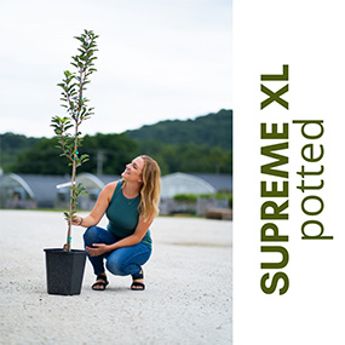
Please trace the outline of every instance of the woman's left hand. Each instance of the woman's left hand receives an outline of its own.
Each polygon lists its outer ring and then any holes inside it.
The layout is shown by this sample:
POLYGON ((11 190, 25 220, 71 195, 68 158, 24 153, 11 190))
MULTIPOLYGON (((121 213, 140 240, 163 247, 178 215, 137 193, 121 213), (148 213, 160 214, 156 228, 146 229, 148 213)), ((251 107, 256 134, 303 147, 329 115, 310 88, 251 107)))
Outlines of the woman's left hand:
POLYGON ((108 251, 107 245, 103 243, 95 243, 91 245, 94 247, 88 247, 87 245, 86 249, 90 256, 98 256, 102 255, 108 251))

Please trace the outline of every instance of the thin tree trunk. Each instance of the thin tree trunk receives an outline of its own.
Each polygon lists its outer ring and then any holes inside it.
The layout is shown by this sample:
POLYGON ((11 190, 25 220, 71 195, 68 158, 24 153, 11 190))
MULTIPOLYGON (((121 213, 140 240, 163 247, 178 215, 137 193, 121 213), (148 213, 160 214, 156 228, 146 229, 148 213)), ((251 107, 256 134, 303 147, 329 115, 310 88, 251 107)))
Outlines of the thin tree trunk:
POLYGON ((77 154, 78 148, 77 144, 78 140, 79 122, 79 118, 81 110, 82 91, 83 77, 83 72, 84 71, 80 70, 80 77, 79 84, 80 82, 79 93, 79 102, 77 112, 75 119, 75 127, 74 146, 74 150, 72 155, 73 159, 72 165, 71 186, 70 196, 69 217, 67 235, 67 240, 63 250, 67 251, 71 251, 71 244, 72 236, 71 238, 72 223, 72 219, 74 212, 76 209, 76 202, 77 202, 75 193, 76 189, 76 176, 77 168, 76 164, 77 160, 77 154))

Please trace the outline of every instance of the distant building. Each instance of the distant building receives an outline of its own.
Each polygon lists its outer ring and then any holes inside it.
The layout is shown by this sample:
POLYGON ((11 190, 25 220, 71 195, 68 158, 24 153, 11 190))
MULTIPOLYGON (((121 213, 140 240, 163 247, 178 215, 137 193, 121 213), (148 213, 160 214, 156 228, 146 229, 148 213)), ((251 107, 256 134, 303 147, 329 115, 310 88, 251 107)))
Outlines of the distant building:
POLYGON ((194 202, 187 199, 185 201, 181 200, 175 200, 175 196, 183 194, 186 195, 201 195, 214 194, 218 192, 232 192, 232 182, 231 175, 219 174, 189 174, 177 172, 175 173, 163 176, 161 180, 161 189, 160 212, 162 214, 185 213, 194 213, 198 215, 205 215, 210 208, 228 208, 228 201, 224 199, 208 198, 198 198, 194 202))
POLYGON ((51 208, 55 207, 55 201, 57 193, 56 190, 56 185, 67 182, 66 178, 62 176, 36 175, 25 174, 5 174, 0 181, 0 208, 51 208))
POLYGON ((177 172, 172 174, 166 175, 161 178, 161 198, 171 198, 179 194, 204 194, 215 193, 216 189, 210 184, 205 180, 195 176, 189 174, 177 172))
MULTIPOLYGON (((69 176, 38 175, 24 174, 6 174, 0 176, 0 208, 69 208, 70 190, 68 186, 57 188, 57 186, 67 184, 70 180, 69 176)), ((176 172, 172 174, 166 175, 161 178, 161 197, 160 206, 161 214, 167 214, 183 212, 194 213, 202 215, 211 207, 227 208, 227 200, 221 200, 213 198, 209 199, 198 199, 196 204, 188 201, 183 202, 174 200, 175 196, 181 194, 189 195, 214 194, 217 192, 231 192, 232 188, 232 181, 230 175, 211 174, 189 174, 176 172)), ((98 176, 88 173, 80 173, 77 178, 77 183, 82 183, 88 193, 81 196, 78 201, 80 209, 89 210, 93 207, 100 192, 106 184, 120 179, 121 177, 117 175, 102 175, 98 176)))
POLYGON ((232 176, 229 174, 221 174, 201 173, 191 173, 189 174, 200 178, 204 180, 214 187, 215 188, 217 192, 232 192, 232 176))
MULTIPOLYGON (((69 176, 42 175, 22 174, 6 174, 0 176, 0 208, 67 208, 69 205, 70 195, 70 191, 69 187, 63 187, 58 189, 57 186, 70 182, 69 176)), ((106 184, 112 181, 119 179, 121 177, 114 175, 106 175, 98 176, 87 173, 80 173, 77 178, 77 182, 82 183, 86 189, 88 193, 80 197, 78 206, 82 209, 91 209, 95 203, 99 193, 106 184)))
MULTIPOLYGON (((81 183, 85 188, 87 192, 86 194, 79 197, 78 204, 78 208, 85 210, 89 210, 92 209, 97 199, 100 192, 107 183, 117 180, 121 177, 120 176, 114 175, 103 175, 97 176, 93 174, 89 173, 80 173, 77 177, 77 183, 81 183)), ((57 196, 55 205, 59 208, 64 208, 68 207, 70 190, 68 186, 63 188, 60 188, 57 192, 57 196)))

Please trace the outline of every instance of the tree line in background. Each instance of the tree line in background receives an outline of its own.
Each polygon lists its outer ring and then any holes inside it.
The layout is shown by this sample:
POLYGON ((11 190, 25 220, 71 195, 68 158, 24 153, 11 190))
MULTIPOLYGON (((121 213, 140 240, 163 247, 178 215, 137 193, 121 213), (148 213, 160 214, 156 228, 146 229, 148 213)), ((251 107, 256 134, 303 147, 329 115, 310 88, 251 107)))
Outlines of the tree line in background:
MULTIPOLYGON (((142 154, 148 154, 155 158, 161 166, 162 175, 178 171, 183 172, 232 173, 232 111, 223 109, 217 113, 199 117, 193 120, 181 120, 165 121, 149 126, 144 126, 137 130, 127 131, 121 134, 106 134, 86 135, 83 140, 83 145, 80 154, 88 153, 91 159, 80 168, 78 172, 88 172, 96 174, 120 174, 123 170, 125 165, 137 155, 142 154)), ((56 145, 56 139, 42 138, 31 138, 11 133, 0 134, 0 166, 6 172, 38 174, 65 174, 69 172, 65 165, 62 157, 58 159, 59 151, 56 145)))

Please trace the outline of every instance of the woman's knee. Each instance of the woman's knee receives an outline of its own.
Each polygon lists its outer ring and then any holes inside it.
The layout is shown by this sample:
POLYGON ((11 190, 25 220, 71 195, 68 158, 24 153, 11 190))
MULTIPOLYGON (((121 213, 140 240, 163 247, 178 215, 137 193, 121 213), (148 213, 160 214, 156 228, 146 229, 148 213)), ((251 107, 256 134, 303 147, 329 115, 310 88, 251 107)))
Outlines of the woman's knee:
POLYGON ((108 256, 106 266, 109 271, 115 275, 119 275, 124 276, 132 274, 138 271, 143 264, 146 263, 150 256, 151 250, 145 248, 145 250, 139 250, 133 254, 130 249, 126 248, 121 248, 116 250, 108 256))
POLYGON ((83 237, 85 244, 91 244, 97 242, 99 229, 98 228, 97 226, 92 226, 88 228, 87 228, 83 236, 83 237))

